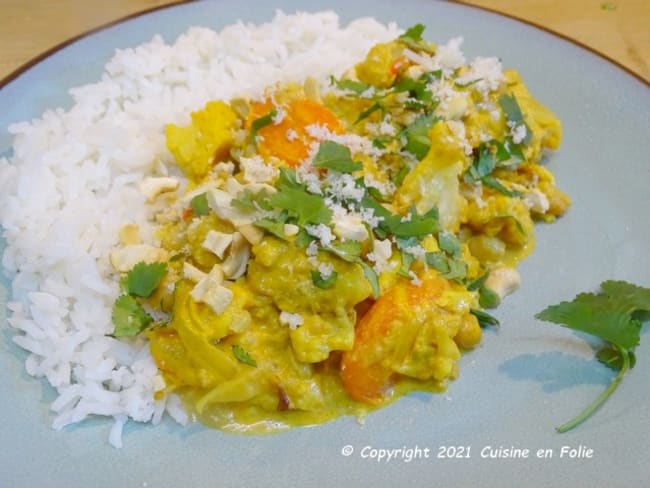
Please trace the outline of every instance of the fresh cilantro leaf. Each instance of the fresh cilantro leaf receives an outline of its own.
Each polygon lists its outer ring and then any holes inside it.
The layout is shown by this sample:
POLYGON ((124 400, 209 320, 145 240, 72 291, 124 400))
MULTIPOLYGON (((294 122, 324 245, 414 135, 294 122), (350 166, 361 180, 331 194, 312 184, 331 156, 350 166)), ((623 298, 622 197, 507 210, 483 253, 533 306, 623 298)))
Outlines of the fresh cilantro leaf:
POLYGON ((320 271, 314 269, 311 273, 312 281, 315 286, 322 289, 328 289, 332 287, 336 282, 338 277, 338 273, 336 271, 332 271, 325 279, 320 271))
POLYGON ((209 214, 210 208, 208 202, 206 193, 202 193, 197 195, 190 200, 190 206, 196 216, 204 216, 209 214))
POLYGON ((361 265, 364 274, 371 286, 372 294, 375 299, 380 297, 380 287, 378 278, 377 274, 373 268, 365 262, 360 260, 359 263, 361 265))
POLYGON ((434 233, 438 231, 439 227, 438 218, 414 215, 407 221, 403 221, 400 219, 391 219, 389 222, 383 221, 379 225, 387 224, 390 232, 396 236, 401 237, 408 237, 412 236, 423 237, 434 233))
POLYGON ((382 194, 378 188, 374 187, 367 187, 366 190, 369 195, 373 198, 379 202, 388 202, 390 201, 390 197, 382 194))
POLYGON ((428 88, 426 80, 405 78, 394 85, 394 91, 397 93, 404 92, 408 92, 410 97, 426 105, 433 101, 433 94, 428 88))
POLYGON ((345 261, 353 263, 359 262, 362 249, 362 243, 359 241, 346 240, 348 241, 336 241, 324 249, 336 255, 345 261))
POLYGON ((342 145, 332 141, 322 141, 313 162, 314 167, 324 168, 344 173, 351 173, 359 170, 363 167, 361 163, 352 161, 350 149, 342 145))
POLYGON ((414 155, 420 160, 424 158, 430 149, 431 143, 429 135, 429 131, 434 124, 440 119, 433 115, 420 115, 415 119, 413 123, 406 127, 406 128, 403 132, 406 142, 404 149, 414 155))
POLYGON ((378 111, 385 112, 385 107, 381 102, 377 101, 365 110, 360 113, 354 124, 356 124, 367 118, 375 112, 378 111))
POLYGON ((408 40, 418 42, 422 40, 422 34, 426 28, 422 23, 417 23, 409 28, 401 35, 399 37, 400 40, 408 40))
POLYGON ((518 123, 520 122, 524 122, 524 117, 519 105, 514 95, 504 94, 499 97, 499 103, 505 115, 507 120, 518 123))
POLYGON ((305 185, 299 182, 295 170, 290 168, 281 167, 279 175, 275 185, 278 190, 282 190, 287 188, 292 189, 305 190, 305 185))
POLYGON ((269 197, 268 202, 275 208, 288 211, 289 215, 293 216, 297 219, 300 226, 308 224, 327 224, 331 221, 332 215, 332 210, 326 205, 322 196, 311 194, 302 189, 290 188, 287 187, 280 190, 269 197))
POLYGON ((259 131, 264 127, 269 125, 273 123, 273 120, 277 114, 275 107, 266 114, 254 120, 251 125, 250 138, 254 142, 259 131))
POLYGON ((459 258, 461 254, 461 244, 457 237, 451 232, 446 231, 442 231, 438 233, 438 242, 440 249, 446 252, 454 258, 459 258))
POLYGON ((632 314, 638 311, 650 311, 650 289, 640 287, 621 281, 606 281, 600 285, 604 293, 597 294, 589 293, 579 294, 572 302, 564 302, 548 307, 536 315, 538 319, 556 323, 568 328, 593 335, 624 349, 632 349, 639 344, 640 336, 641 322, 632 318, 632 314))
POLYGON ((380 237, 390 234, 400 237, 406 237, 417 236, 421 237, 438 232, 439 228, 438 215, 437 209, 434 207, 425 214, 419 215, 413 210, 409 220, 404 220, 402 216, 396 215, 391 212, 370 195, 366 193, 361 202, 362 206, 373 210, 375 216, 381 219, 379 226, 375 229, 375 233, 380 237))
POLYGON ((484 308, 494 308, 498 306, 501 300, 499 296, 495 291, 490 288, 485 286, 481 286, 479 290, 479 304, 484 308))
POLYGON ((507 120, 517 125, 522 124, 526 129, 526 135, 523 141, 524 144, 528 144, 532 136, 532 133, 525 121, 524 116, 518 103, 514 95, 504 94, 499 97, 499 103, 504 113, 507 120))
POLYGON ((304 228, 301 228, 298 233, 293 243, 298 247, 302 249, 306 249, 313 240, 316 240, 308 234, 304 228))
POLYGON ((469 183, 481 182, 487 186, 494 189, 507 196, 512 197, 519 197, 522 195, 519 191, 510 190, 491 174, 501 164, 509 162, 513 160, 517 163, 523 160, 523 154, 520 147, 512 143, 509 139, 504 143, 494 140, 483 143, 479 146, 472 163, 465 173, 464 176, 465 181, 469 183), (511 151, 516 149, 518 152, 514 157, 511 151))
MULTIPOLYGON (((605 344, 596 354, 597 359, 608 367, 619 372, 624 364, 624 356, 618 348, 611 344, 605 344)), ((630 363, 629 367, 630 369, 634 367, 636 360, 634 353, 630 351, 629 354, 630 363)))
POLYGON ((232 345, 232 351, 235 358, 240 362, 249 366, 256 367, 257 365, 256 361, 254 360, 244 348, 239 345, 235 344, 236 345, 232 345))
POLYGON ((392 183, 397 187, 401 186, 402 182, 403 184, 404 179, 408 174, 410 172, 410 168, 407 164, 403 164, 397 172, 391 179, 392 183))
POLYGON ((236 197, 231 201, 231 205, 235 208, 246 213, 257 211, 258 209, 269 210, 272 208, 268 203, 269 193, 265 188, 257 192, 253 192, 251 189, 247 188, 238 193, 236 197))
POLYGON ((498 191, 506 196, 511 197, 521 197, 522 193, 515 190, 511 190, 506 187, 496 178, 490 175, 489 175, 482 178, 483 184, 493 189, 498 191))
POLYGON ((369 89, 371 85, 358 81, 354 80, 346 79, 337 80, 333 77, 330 78, 330 83, 340 90, 346 91, 350 91, 358 95, 359 95, 369 89))
POLYGON ((162 262, 147 263, 143 262, 139 262, 128 272, 126 276, 122 281, 122 287, 125 292, 130 295, 146 298, 150 297, 156 289, 167 272, 167 264, 162 262))
POLYGON ((448 279, 459 280, 465 278, 467 271, 467 265, 463 261, 451 259, 443 253, 439 252, 429 252, 425 254, 425 260, 428 265, 435 269, 444 277, 448 279))
POLYGON ((422 24, 418 23, 406 30, 405 33, 398 37, 398 40, 414 50, 420 50, 431 54, 435 54, 435 47, 423 40, 422 35, 426 27, 422 24))
POLYGON ((394 136, 384 135, 380 135, 378 136, 372 140, 372 146, 378 149, 382 149, 386 148, 387 144, 394 140, 394 136))
POLYGON ((334 254, 345 261, 358 264, 362 267, 364 275, 371 285, 373 297, 378 298, 380 292, 378 278, 375 270, 364 261, 361 257, 362 247, 362 243, 358 241, 338 241, 322 249, 334 254))
POLYGON ((457 80, 454 80, 454 83, 457 87, 462 88, 466 88, 471 86, 477 83, 483 79, 484 78, 476 78, 476 79, 469 81, 465 83, 462 83, 457 80))
POLYGON ((605 345, 597 352, 597 358, 609 367, 620 371, 616 377, 605 391, 589 406, 573 419, 557 428, 557 432, 566 432, 583 422, 600 407, 615 390, 626 372, 635 365, 634 349, 640 342, 641 321, 637 318, 637 314, 650 312, 650 288, 641 287, 624 281, 609 280, 601 283, 601 293, 583 293, 578 295, 570 302, 565 301, 548 307, 536 315, 538 319, 556 323, 568 328, 595 336, 605 341, 605 345))
POLYGON ((411 279, 410 270, 411 265, 415 260, 414 256, 410 253, 402 250, 401 255, 401 265, 397 272, 397 274, 403 277, 411 279))
POLYGON ((500 322, 496 318, 483 310, 471 308, 470 313, 474 315, 478 320, 481 328, 485 328, 489 326, 498 326, 500 322))
POLYGON ((113 334, 116 337, 134 337, 147 328, 153 320, 151 316, 145 311, 135 298, 129 295, 122 295, 116 299, 113 306, 112 313, 112 321, 115 327, 113 334))
POLYGON ((466 287, 468 291, 476 291, 480 289, 484 284, 489 276, 489 271, 488 271, 480 277, 473 281, 469 283, 466 287))
POLYGON ((281 239, 286 240, 286 236, 284 232, 284 222, 277 220, 273 220, 269 218, 261 218, 252 223, 257 227, 263 229, 281 239))

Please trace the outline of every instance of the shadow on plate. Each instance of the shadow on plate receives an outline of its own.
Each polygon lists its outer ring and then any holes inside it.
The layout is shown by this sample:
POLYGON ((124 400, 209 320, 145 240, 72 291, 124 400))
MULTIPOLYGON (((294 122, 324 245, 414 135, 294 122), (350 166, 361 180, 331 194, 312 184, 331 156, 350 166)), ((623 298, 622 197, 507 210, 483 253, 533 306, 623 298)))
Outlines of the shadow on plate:
POLYGON ((587 359, 557 351, 538 354, 522 354, 499 365, 498 371, 517 381, 534 381, 542 384, 543 392, 551 393, 580 385, 608 385, 616 374, 595 359, 587 359))

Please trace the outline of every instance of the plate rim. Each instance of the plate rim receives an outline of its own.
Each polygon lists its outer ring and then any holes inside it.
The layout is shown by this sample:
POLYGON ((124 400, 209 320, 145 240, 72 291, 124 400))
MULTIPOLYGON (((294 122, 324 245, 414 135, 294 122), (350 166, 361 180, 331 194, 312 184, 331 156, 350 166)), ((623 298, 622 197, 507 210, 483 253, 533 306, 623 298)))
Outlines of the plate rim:
MULTIPOLYGON (((176 0, 168 4, 159 5, 125 15, 84 31, 53 46, 37 55, 20 65, 0 80, 0 90, 37 65, 68 46, 93 35, 134 19, 167 9, 196 2, 196 0, 176 0)), ((544 32, 576 46, 588 52, 613 65, 639 81, 646 86, 650 88, 650 79, 645 79, 641 74, 637 73, 617 60, 576 39, 530 20, 520 18, 512 14, 502 12, 486 6, 470 4, 462 0, 450 0, 441 3, 453 3, 465 8, 469 8, 497 15, 514 21, 544 32)))

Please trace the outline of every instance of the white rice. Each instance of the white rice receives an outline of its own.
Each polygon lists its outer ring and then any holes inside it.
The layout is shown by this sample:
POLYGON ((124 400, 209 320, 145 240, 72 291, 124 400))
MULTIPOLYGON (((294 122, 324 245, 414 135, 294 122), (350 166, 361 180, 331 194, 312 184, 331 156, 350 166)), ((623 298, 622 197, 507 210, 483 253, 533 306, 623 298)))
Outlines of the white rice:
POLYGON ((190 112, 201 108, 208 100, 260 95, 265 87, 281 80, 303 81, 309 75, 325 81, 329 75, 338 76, 362 58, 374 43, 390 40, 400 33, 395 24, 385 26, 372 19, 359 19, 342 29, 334 12, 288 15, 278 12, 272 22, 257 26, 239 22, 218 32, 194 26, 169 46, 158 35, 145 45, 118 51, 106 65, 100 82, 72 89, 73 108, 48 110, 37 120, 14 124, 8 130, 14 136, 12 157, 0 159, 0 216, 7 245, 1 262, 12 283, 9 323, 19 331, 13 341, 31 353, 25 363, 28 374, 46 378, 59 395, 50 407, 56 415, 52 425, 57 430, 91 416, 106 416, 114 419, 108 442, 120 448, 122 427, 130 419, 157 424, 165 412, 182 424, 189 420, 176 396, 155 402, 152 394, 164 384, 149 353, 148 343, 141 338, 128 342, 105 336, 113 331, 111 308, 119 288, 108 259, 109 252, 117 243, 118 229, 126 223, 138 224, 146 241, 154 243, 148 209, 137 185, 145 176, 164 173, 171 157, 165 147, 164 124, 188 124, 190 112))

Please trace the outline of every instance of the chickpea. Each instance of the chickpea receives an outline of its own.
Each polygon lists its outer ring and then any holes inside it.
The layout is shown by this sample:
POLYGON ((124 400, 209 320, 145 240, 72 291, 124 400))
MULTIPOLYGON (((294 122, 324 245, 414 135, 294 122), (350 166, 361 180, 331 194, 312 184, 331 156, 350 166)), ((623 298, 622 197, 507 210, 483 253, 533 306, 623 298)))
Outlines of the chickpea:
POLYGON ((461 349, 470 349, 476 346, 481 341, 482 332, 476 316, 470 315, 462 324, 459 331, 454 338, 454 340, 461 349))

